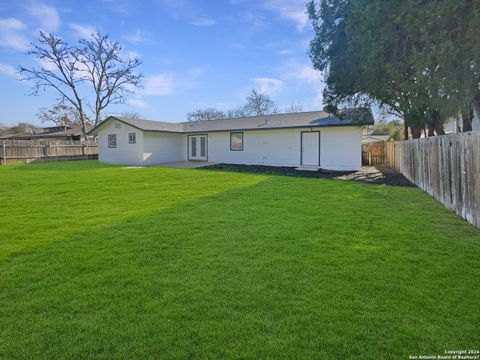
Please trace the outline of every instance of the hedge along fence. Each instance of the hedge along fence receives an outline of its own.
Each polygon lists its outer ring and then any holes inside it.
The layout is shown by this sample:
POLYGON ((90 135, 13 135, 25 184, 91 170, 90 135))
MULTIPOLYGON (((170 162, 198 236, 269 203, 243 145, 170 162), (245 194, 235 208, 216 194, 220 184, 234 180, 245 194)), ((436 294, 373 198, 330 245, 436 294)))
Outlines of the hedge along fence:
POLYGON ((459 215, 475 226, 480 228, 480 132, 463 133, 397 142, 387 142, 385 148, 385 163, 402 174, 412 182, 459 215))
POLYGON ((98 159, 98 145, 94 142, 86 144, 79 141, 57 140, 44 139, 40 140, 0 140, 0 164, 5 164, 23 162, 23 163, 36 162, 61 161, 73 160, 94 159, 98 159))

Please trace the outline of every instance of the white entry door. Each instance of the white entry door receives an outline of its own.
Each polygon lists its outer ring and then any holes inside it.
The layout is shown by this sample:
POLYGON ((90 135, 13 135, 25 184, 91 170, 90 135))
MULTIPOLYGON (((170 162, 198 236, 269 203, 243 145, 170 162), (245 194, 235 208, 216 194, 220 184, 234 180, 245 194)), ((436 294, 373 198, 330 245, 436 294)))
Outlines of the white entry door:
POLYGON ((310 166, 320 166, 320 153, 319 149, 320 143, 320 132, 301 132, 301 165, 310 166))
POLYGON ((190 136, 189 137, 189 160, 207 160, 207 135, 192 135, 190 136))

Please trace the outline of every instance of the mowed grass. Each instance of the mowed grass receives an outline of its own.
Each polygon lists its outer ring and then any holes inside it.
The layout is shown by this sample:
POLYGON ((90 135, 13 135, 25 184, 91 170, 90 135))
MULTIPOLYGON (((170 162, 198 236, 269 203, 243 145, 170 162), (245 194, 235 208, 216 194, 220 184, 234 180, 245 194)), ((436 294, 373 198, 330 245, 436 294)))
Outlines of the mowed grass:
POLYGON ((131 169, 85 161, 79 162, 0 166, 0 359, 182 359, 203 358, 340 359, 406 359, 410 355, 443 354, 445 350, 478 348, 480 344, 480 232, 418 189, 370 185, 351 182, 184 169, 147 168, 131 169))

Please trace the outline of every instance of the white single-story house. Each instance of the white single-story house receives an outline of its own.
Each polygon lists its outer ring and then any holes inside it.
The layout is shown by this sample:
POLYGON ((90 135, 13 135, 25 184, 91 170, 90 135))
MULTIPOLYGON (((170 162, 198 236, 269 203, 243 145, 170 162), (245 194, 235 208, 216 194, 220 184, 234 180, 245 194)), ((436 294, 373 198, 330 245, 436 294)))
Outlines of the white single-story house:
POLYGON ((373 123, 373 119, 362 123, 334 117, 321 111, 269 115, 195 122, 174 123, 126 118, 110 116, 89 132, 99 138, 99 161, 109 163, 135 165, 150 165, 182 161, 205 161, 218 163, 319 168, 330 170, 358 170, 361 166, 361 152, 362 126, 373 123))
POLYGON ((369 134, 371 135, 363 135, 362 138, 362 144, 368 144, 378 142, 385 142, 389 140, 390 139, 390 135, 373 135, 369 134))
MULTIPOLYGON (((463 132, 463 121, 460 113, 459 115, 449 118, 444 124, 444 130, 446 134, 463 132)), ((474 112, 474 116, 472 120, 472 131, 480 131, 480 118, 476 112, 475 110, 474 112)))

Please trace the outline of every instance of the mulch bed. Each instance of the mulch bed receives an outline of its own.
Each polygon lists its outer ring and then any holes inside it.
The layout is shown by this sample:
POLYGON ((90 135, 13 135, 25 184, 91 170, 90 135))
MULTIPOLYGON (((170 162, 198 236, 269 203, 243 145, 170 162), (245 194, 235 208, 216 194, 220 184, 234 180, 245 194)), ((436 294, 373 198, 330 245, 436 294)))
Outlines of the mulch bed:
POLYGON ((370 184, 375 184, 397 186, 415 187, 413 184, 401 174, 395 172, 391 169, 385 166, 379 166, 363 167, 358 171, 329 171, 325 170, 311 171, 305 171, 297 170, 293 167, 281 167, 254 165, 215 164, 210 166, 202 167, 201 170, 217 170, 234 172, 251 173, 309 178, 335 179, 357 181, 370 184))

